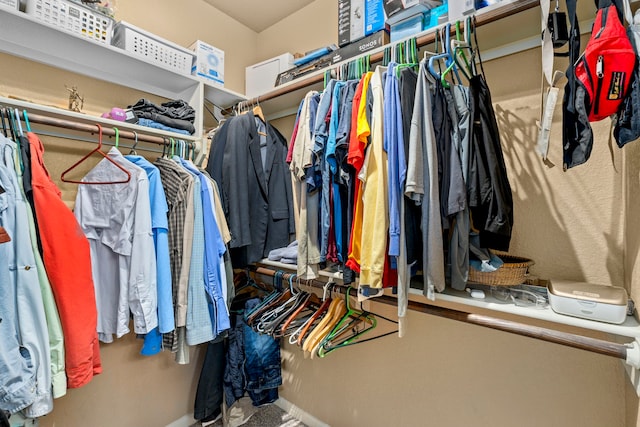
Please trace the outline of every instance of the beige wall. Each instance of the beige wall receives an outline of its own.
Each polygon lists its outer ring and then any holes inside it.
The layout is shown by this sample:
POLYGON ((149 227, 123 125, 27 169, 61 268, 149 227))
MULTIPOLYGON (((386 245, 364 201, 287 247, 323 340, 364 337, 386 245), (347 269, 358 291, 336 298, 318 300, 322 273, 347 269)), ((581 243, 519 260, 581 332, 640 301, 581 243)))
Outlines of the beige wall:
MULTIPOLYGON (((305 359, 297 348, 284 346, 282 396, 332 426, 468 426, 481 427, 542 426, 619 427, 637 425, 638 400, 616 359, 412 312, 409 316, 409 334, 401 340, 394 336, 337 351, 322 360, 305 359)), ((549 170, 534 154, 539 98, 539 53, 534 50, 485 64, 501 130, 504 150, 514 196, 516 222, 511 251, 537 260, 532 272, 544 277, 568 278, 626 285, 637 298, 639 239, 635 218, 639 215, 640 165, 636 145, 608 152, 606 123, 595 125, 597 140, 590 162, 566 173, 561 170, 560 113, 557 109, 549 158, 557 166, 549 170)), ((104 372, 85 387, 57 400, 54 412, 40 421, 43 427, 108 426, 161 426, 192 412, 195 388, 203 353, 201 347, 192 351, 192 364, 179 367, 167 353, 149 359, 138 355, 141 342, 130 335, 111 345, 102 345, 104 372)), ((199 0, 180 2, 119 0, 118 17, 185 46, 199 38, 225 50, 227 88, 244 91, 244 66, 284 53, 302 51, 336 42, 336 1, 318 0, 258 35, 199 0)), ((86 92, 91 112, 137 99, 141 93, 45 68, 3 55, 0 92, 57 104, 66 99, 65 85, 76 83, 86 92), (42 70, 49 72, 44 80, 42 70)), ((86 145, 44 137, 47 151, 45 159, 54 177, 81 155, 86 145)), ((291 133, 292 117, 275 122, 285 136, 291 133)), ((74 186, 63 186, 65 200, 72 201, 76 194, 74 186)), ((506 33, 482 35, 490 46, 506 33)), ((392 314, 390 309, 373 304, 373 310, 392 314)))

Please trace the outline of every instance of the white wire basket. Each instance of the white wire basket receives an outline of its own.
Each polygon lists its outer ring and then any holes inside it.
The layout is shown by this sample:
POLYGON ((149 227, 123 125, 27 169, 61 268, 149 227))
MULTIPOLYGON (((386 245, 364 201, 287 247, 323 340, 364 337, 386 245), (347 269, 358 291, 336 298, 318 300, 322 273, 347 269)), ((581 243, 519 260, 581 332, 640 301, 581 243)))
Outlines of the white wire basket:
POLYGON ((10 9, 17 10, 19 9, 19 0, 0 0, 0 8, 10 9))
POLYGON ((114 20, 80 4, 65 0, 26 0, 25 13, 45 23, 83 38, 89 39, 102 44, 110 45, 114 24, 114 20))
POLYGON ((174 43, 163 39, 158 36, 136 27, 124 21, 119 21, 115 28, 112 44, 133 54, 140 57, 146 61, 178 73, 190 75, 192 66, 195 56, 193 52, 174 43))

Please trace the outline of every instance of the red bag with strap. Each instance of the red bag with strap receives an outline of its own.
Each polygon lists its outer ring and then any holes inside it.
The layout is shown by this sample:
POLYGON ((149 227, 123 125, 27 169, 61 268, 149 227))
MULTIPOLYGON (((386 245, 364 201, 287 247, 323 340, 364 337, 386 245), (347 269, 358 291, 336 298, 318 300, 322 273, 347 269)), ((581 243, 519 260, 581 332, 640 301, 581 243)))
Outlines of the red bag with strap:
POLYGON ((636 64, 636 55, 620 20, 616 6, 612 4, 598 9, 594 23, 592 33, 584 52, 575 65, 575 75, 579 82, 585 87, 589 99, 585 101, 588 107, 590 122, 598 121, 617 113, 628 90, 632 74, 636 64))

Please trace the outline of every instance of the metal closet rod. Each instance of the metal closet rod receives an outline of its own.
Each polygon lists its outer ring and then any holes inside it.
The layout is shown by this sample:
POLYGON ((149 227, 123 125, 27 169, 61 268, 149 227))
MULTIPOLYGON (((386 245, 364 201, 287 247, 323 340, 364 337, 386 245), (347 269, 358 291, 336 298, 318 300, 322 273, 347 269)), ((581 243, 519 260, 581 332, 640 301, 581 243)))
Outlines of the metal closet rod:
MULTIPOLYGON (((57 118, 28 112, 29 122, 50 126, 58 127, 72 130, 93 133, 98 132, 97 125, 57 118)), ((138 133, 137 138, 138 142, 145 142, 164 145, 168 142, 168 138, 164 138, 140 133, 138 133)), ((136 140, 136 135, 132 131, 124 130, 119 130, 119 138, 123 138, 131 140, 136 140)), ((102 133, 107 136, 115 136, 115 130, 111 127, 103 126, 102 133)))
MULTIPOLYGON (((592 352, 621 359, 626 361, 633 359, 626 353, 632 349, 626 345, 546 328, 534 326, 484 315, 470 313, 453 309, 435 306, 410 300, 408 308, 411 310, 449 319, 515 334, 592 352)), ((397 299, 384 295, 371 300, 371 302, 397 306, 397 299)), ((255 273, 267 276, 274 276, 276 271, 268 268, 252 266, 251 268, 255 273)), ((304 280, 299 281, 308 286, 321 288, 325 282, 314 280, 304 280)), ((289 279, 294 273, 283 273, 283 279, 289 279)), ((357 297, 357 290, 352 288, 350 294, 357 297)))
MULTIPOLYGON (((539 0, 517 0, 513 2, 499 7, 490 11, 476 15, 476 28, 530 9, 540 5, 539 0)), ((243 104, 248 106, 257 105, 262 102, 268 101, 298 90, 305 88, 314 84, 323 82, 324 77, 324 73, 305 78, 303 76, 299 81, 290 85, 276 89, 266 94, 255 97, 245 101, 241 101, 235 105, 243 104)), ((423 47, 435 41, 437 26, 436 30, 416 38, 418 48, 423 47)), ((370 59, 371 63, 380 61, 383 57, 383 51, 370 54, 370 59)), ((365 55, 359 55, 346 61, 352 61, 365 55)), ((224 115, 230 113, 230 108, 223 111, 224 115)), ((452 25, 452 34, 455 30, 452 25)), ((333 69, 335 65, 328 68, 333 69)), ((391 46, 391 43, 386 46, 391 46)))

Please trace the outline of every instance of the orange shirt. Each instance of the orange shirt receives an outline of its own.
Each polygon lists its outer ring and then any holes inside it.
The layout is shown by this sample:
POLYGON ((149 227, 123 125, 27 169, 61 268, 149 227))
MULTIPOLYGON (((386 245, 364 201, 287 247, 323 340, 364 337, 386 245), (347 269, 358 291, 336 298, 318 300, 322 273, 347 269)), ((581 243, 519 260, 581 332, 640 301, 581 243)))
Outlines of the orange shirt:
MULTIPOLYGON (((348 163, 354 166, 357 177, 363 165, 368 137, 370 133, 370 127, 366 115, 367 97, 367 93, 370 80, 373 73, 368 71, 362 78, 356 90, 352 110, 352 122, 348 155, 348 163)), ((360 261, 363 214, 363 204, 361 196, 361 192, 362 182, 356 178, 354 196, 354 209, 352 226, 349 245, 349 253, 346 266, 356 272, 360 273, 360 261)))
POLYGON ((59 313, 64 336, 66 372, 69 388, 81 387, 102 371, 97 332, 97 312, 91 265, 89 244, 74 216, 62 200, 60 191, 52 180, 43 162, 44 147, 36 134, 27 133, 31 151, 32 187, 38 228, 42 244, 43 259, 59 313))

